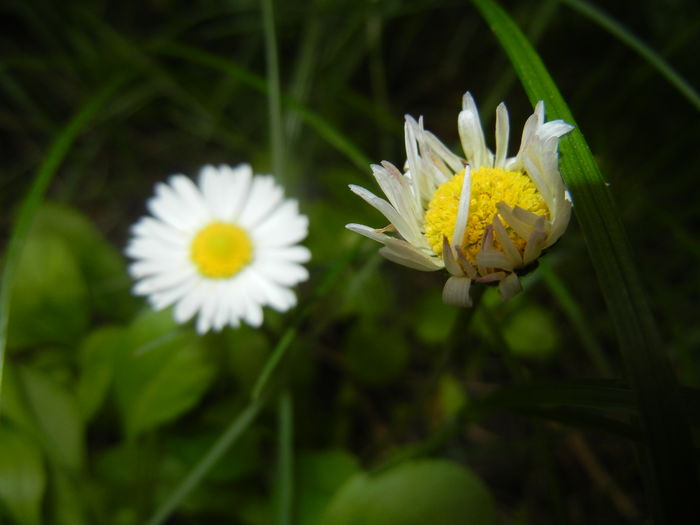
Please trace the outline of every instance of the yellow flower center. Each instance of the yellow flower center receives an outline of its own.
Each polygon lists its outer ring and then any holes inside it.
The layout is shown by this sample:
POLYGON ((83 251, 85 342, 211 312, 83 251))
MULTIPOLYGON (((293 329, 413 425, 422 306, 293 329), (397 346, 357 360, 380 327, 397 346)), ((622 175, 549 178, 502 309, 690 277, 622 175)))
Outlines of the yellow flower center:
MULTIPOLYGON (((461 245, 468 260, 473 263, 480 248, 485 229, 493 220, 498 211, 496 205, 500 202, 504 202, 511 207, 518 206, 539 215, 548 217, 549 211, 542 197, 530 177, 520 171, 509 171, 499 168, 481 167, 471 171, 471 189, 468 222, 461 245)), ((443 235, 451 242, 456 222, 461 192, 464 179, 464 169, 451 179, 438 187, 432 197, 425 215, 425 235, 435 254, 442 255, 443 235)), ((508 227, 508 233, 518 249, 523 253, 526 241, 508 227)))
POLYGON ((198 232, 191 244, 190 251, 190 257, 202 275, 211 278, 228 278, 235 274, 242 268, 251 261, 253 253, 252 243, 247 233, 236 225, 220 222, 213 222, 198 232))

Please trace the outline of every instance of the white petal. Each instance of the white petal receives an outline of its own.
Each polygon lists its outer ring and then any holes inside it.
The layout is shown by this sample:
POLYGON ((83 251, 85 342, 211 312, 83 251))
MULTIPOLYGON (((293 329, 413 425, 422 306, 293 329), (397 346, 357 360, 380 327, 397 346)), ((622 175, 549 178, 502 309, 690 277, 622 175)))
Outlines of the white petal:
POLYGON ((509 119, 507 110, 504 104, 500 103, 497 108, 496 123, 496 151, 494 165, 497 168, 504 168, 507 155, 509 136, 509 119))
POLYGON ((448 239, 445 237, 443 237, 443 261, 446 269, 451 275, 460 277, 464 276, 464 272, 460 266, 457 262, 454 254, 452 246, 450 246, 448 239))
POLYGON ((131 264, 128 268, 128 272, 131 277, 135 279, 141 279, 150 276, 168 272, 177 272, 185 270, 192 267, 189 261, 166 259, 143 259, 131 264))
POLYGON ((545 244, 544 249, 555 243, 563 234, 567 227, 570 220, 572 205, 570 201, 565 198, 559 198, 555 199, 554 208, 552 212, 553 219, 551 225, 551 229, 545 244))
POLYGON ((353 185, 349 185, 350 189, 373 207, 379 211, 387 218, 390 223, 394 225, 402 237, 415 242, 420 235, 416 230, 417 225, 412 221, 410 222, 400 215, 396 209, 385 200, 378 197, 371 192, 359 186, 353 185))
POLYGON ((300 245, 277 247, 261 249, 258 255, 261 259, 266 259, 289 262, 292 263, 307 263, 311 258, 311 252, 307 247, 300 245))
POLYGON ((429 257, 425 255, 418 249, 409 243, 400 239, 397 239, 376 231, 368 226, 356 224, 347 224, 346 228, 354 232, 386 245, 396 254, 406 259, 413 260, 427 268, 431 267, 435 270, 442 268, 441 260, 436 257, 429 257))
POLYGON ((189 248, 177 248, 170 244, 166 244, 155 238, 138 237, 131 240, 125 249, 125 254, 132 258, 139 259, 139 258, 148 259, 171 260, 189 260, 189 248))
POLYGON ((517 206, 511 208, 504 202, 499 202, 496 206, 500 215, 509 227, 510 227, 524 240, 528 239, 534 228, 536 223, 542 217, 517 206))
POLYGON ((220 166, 219 170, 221 185, 220 189, 214 186, 209 190, 219 193, 223 202, 220 209, 221 214, 219 218, 224 221, 231 222, 237 221, 249 197, 253 176, 251 167, 247 164, 241 164, 233 168, 226 165, 220 166))
POLYGON ((511 298, 522 290, 522 287, 518 277, 515 273, 511 273, 499 282, 499 292, 501 297, 504 301, 511 298))
POLYGON ((415 270, 422 271, 435 271, 440 269, 431 263, 427 264, 424 258, 408 251, 397 251, 392 248, 387 246, 384 246, 379 249, 379 253, 388 260, 415 270))
POLYGON ((513 270, 513 262, 501 252, 494 249, 482 249, 476 254, 476 264, 481 267, 488 268, 496 268, 508 270, 513 270))
MULTIPOLYGON (((497 214, 493 219, 494 233, 496 238, 501 245, 504 254, 509 260, 511 262, 512 268, 522 266, 522 257, 520 253, 505 229, 497 214)), ((508 268, 502 267, 502 268, 506 269, 508 268)))
POLYGON ((458 127, 460 138, 467 160, 473 167, 488 166, 492 166, 492 153, 487 149, 477 107, 470 93, 466 92, 463 98, 463 110, 459 113, 458 122, 458 127))
POLYGON ((133 288, 133 292, 138 295, 147 295, 156 292, 160 292, 179 285, 184 282, 195 278, 196 274, 192 267, 188 267, 180 270, 160 272, 154 276, 145 278, 139 281, 133 288))
POLYGON ((251 285, 256 287, 265 298, 265 303, 274 309, 281 312, 286 311, 296 303, 296 299, 293 293, 287 289, 276 284, 265 277, 254 269, 251 269, 247 276, 251 281, 251 285))
POLYGON ((177 192, 184 209, 180 212, 185 212, 190 213, 204 220, 210 217, 211 213, 205 203, 201 192, 189 177, 182 175, 173 175, 168 180, 173 189, 177 192))
POLYGON ((215 292, 218 298, 218 307, 214 313, 212 326, 214 331, 219 332, 227 324, 230 317, 229 314, 234 303, 234 298, 226 294, 226 287, 220 286, 215 289, 215 292))
POLYGON ((468 221, 469 213, 471 189, 471 166, 465 166, 464 178, 460 194, 460 198, 458 208, 458 212, 453 233, 453 239, 452 243, 455 248, 461 247, 468 221))
POLYGON ((553 195, 549 186, 543 174, 535 165, 529 156, 525 155, 524 160, 524 164, 527 174, 536 186, 543 199, 550 210, 553 208, 553 195))
POLYGON ((444 303, 448 305, 462 307, 472 307, 472 302, 469 293, 471 281, 468 277, 461 277, 451 276, 444 285, 442 297, 444 303))
POLYGON ((148 297, 149 302, 155 310, 160 310, 169 306, 188 294, 197 284, 197 279, 184 281, 177 286, 168 289, 161 292, 152 293, 148 297))
POLYGON ((167 224, 184 232, 191 233, 204 225, 211 217, 209 212, 203 205, 201 198, 195 195, 199 192, 188 177, 179 174, 171 176, 168 180, 169 184, 159 183, 155 185, 155 195, 147 202, 147 206, 153 214, 167 224))
POLYGON ((155 219, 149 216, 145 216, 138 220, 131 228, 131 234, 135 237, 153 238, 165 244, 170 244, 176 247, 185 247, 189 245, 190 240, 189 236, 185 235, 180 231, 165 223, 155 219))
POLYGON ((546 234, 544 226, 545 217, 540 217, 531 234, 527 239, 527 244, 526 244, 523 256, 523 263, 526 265, 538 258, 542 251, 546 238, 546 234))
POLYGON ((421 165, 421 160, 418 151, 416 135, 419 131, 419 124, 409 115, 405 116, 404 132, 406 153, 407 157, 406 161, 411 177, 412 185, 414 189, 413 194, 415 205, 415 209, 422 209, 423 205, 423 190, 425 183, 423 179, 424 175, 421 165))
POLYGON ((179 300, 175 306, 173 313, 175 321, 181 324, 190 320, 201 307, 206 298, 203 293, 200 286, 194 286, 190 291, 179 300))
POLYGON ((256 245, 267 248, 288 246, 296 243, 302 240, 307 236, 308 230, 308 218, 298 212, 298 205, 296 201, 292 199, 288 199, 266 218, 267 219, 252 229, 251 233, 254 238, 256 245))
POLYGON ((544 122, 544 105, 543 101, 539 101, 536 105, 534 112, 527 120, 524 126, 519 150, 516 156, 516 163, 517 165, 521 157, 529 146, 539 128, 544 122))
POLYGON ((463 167, 463 163, 461 158, 451 152, 435 135, 428 131, 425 132, 426 141, 430 147, 447 166, 451 169, 452 173, 458 173, 463 167))
POLYGON ((269 279, 283 286, 293 286, 308 279, 309 273, 307 269, 301 265, 279 261, 274 261, 269 260, 265 261, 255 261, 255 269, 269 279))
POLYGON ((400 173, 393 165, 386 163, 386 167, 384 166, 372 165, 373 173, 382 190, 389 200, 391 205, 407 225, 401 235, 410 240, 414 240, 421 236, 422 209, 416 209, 409 180, 400 173))
POLYGON ((574 126, 567 123, 562 120, 556 120, 543 123, 536 132, 536 137, 540 140, 544 142, 548 141, 553 138, 557 139, 570 132, 574 129, 574 126))
POLYGON ((199 334, 203 334, 209 331, 212 326, 215 314, 218 307, 218 299, 214 291, 214 284, 210 281, 203 281, 202 284, 205 297, 197 318, 196 329, 199 334))
POLYGON ((241 212, 237 219, 238 223, 245 228, 252 229, 259 223, 263 222, 268 216, 279 204, 283 197, 283 191, 281 187, 276 184, 272 176, 256 175, 253 179, 250 192, 241 212))

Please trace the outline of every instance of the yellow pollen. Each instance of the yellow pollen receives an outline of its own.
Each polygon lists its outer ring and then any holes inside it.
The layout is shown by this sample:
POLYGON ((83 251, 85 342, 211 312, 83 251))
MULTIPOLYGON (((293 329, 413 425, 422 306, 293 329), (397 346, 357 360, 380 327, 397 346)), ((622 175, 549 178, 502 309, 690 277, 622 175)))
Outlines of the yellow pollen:
MULTIPOLYGON (((493 218, 498 212, 496 205, 500 202, 504 202, 511 207, 518 206, 541 216, 549 217, 549 209, 529 176, 521 171, 509 171, 499 168, 480 167, 471 171, 471 190, 468 222, 461 245, 468 260, 473 263, 480 248, 485 228, 493 222, 493 218)), ((432 197, 424 217, 426 237, 435 254, 442 255, 443 235, 451 242, 455 226, 464 176, 464 169, 451 179, 438 187, 432 197)), ((522 254, 527 240, 521 238, 502 221, 506 227, 509 235, 522 254)))
POLYGON ((247 233, 238 226, 222 222, 212 222, 198 232, 191 244, 190 251, 190 257, 202 275, 211 278, 228 278, 235 274, 251 261, 253 253, 252 243, 247 233))

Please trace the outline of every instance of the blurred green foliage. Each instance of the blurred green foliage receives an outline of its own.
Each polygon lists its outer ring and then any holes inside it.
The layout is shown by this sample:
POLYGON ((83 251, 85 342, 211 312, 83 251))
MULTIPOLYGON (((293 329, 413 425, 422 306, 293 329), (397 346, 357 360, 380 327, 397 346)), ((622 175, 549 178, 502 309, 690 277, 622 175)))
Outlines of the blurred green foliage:
MULTIPOLYGON (((298 321, 296 336, 265 391, 269 395, 290 387, 294 397, 294 524, 303 525, 423 523, 636 523, 647 513, 633 447, 635 406, 616 355, 615 336, 575 222, 541 267, 525 278, 525 293, 503 305, 491 287, 476 297, 473 311, 456 311, 440 302, 441 277, 384 263, 369 241, 351 258, 358 239, 343 226, 350 221, 382 227, 380 216, 346 190, 350 182, 377 189, 365 160, 404 163, 401 115, 426 115, 426 126, 451 145, 457 145, 456 118, 461 93, 470 89, 479 103, 489 143, 495 105, 505 99, 512 117, 513 148, 530 107, 486 25, 468 2, 318 0, 276 3, 287 158, 284 185, 310 219, 311 281, 299 287, 300 308, 284 316, 267 310, 263 330, 244 328, 198 338, 190 325, 176 326, 169 311, 153 313, 131 294, 123 248, 155 182, 176 171, 194 175, 201 164, 250 162, 257 172, 270 172, 263 38, 258 1, 114 3, 82 0, 64 2, 8 0, 0 6, 0 129, 3 151, 0 179, 0 232, 8 239, 18 206, 48 146, 64 124, 93 94, 116 77, 126 79, 69 151, 25 240, 12 290, 0 420, 0 519, 4 524, 143 524, 188 476, 250 399, 251 390, 285 328, 298 321), (574 389, 537 387, 552 381, 603 377, 619 377, 620 384, 588 383, 574 389), (342 271, 333 286, 317 297, 319 283, 338 266, 342 271), (572 435, 586 440, 588 455, 572 445, 572 435)), ((700 387, 696 298, 700 292, 696 177, 700 159, 692 152, 700 126, 695 110, 640 57, 576 12, 552 2, 509 1, 505 6, 534 40, 570 104, 617 197, 664 339, 685 386, 700 387)), ((226 523, 268 525, 275 522, 277 426, 274 411, 267 407, 179 505, 169 523, 226 523)), ((698 5, 682 0, 669 4, 647 1, 601 6, 697 84, 698 5)))

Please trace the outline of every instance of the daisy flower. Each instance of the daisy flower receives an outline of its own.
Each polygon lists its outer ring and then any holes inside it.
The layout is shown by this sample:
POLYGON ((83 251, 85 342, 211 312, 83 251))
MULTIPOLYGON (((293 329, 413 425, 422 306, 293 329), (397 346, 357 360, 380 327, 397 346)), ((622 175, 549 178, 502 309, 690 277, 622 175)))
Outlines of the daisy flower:
POLYGON ((308 218, 298 212, 298 201, 284 198, 283 190, 270 175, 253 175, 250 165, 242 164, 234 168, 224 165, 202 167, 197 184, 184 175, 173 175, 166 182, 155 185, 155 194, 146 204, 152 215, 143 217, 132 226, 132 236, 125 253, 135 260, 128 270, 136 282, 132 292, 147 297, 152 307, 158 310, 174 305, 173 314, 176 321, 183 324, 197 314, 196 328, 199 333, 221 329, 226 325, 237 327, 241 321, 253 327, 261 326, 263 317, 262 306, 269 306, 278 311, 285 311, 296 304, 296 296, 289 288, 308 278, 308 271, 301 265, 310 259, 310 250, 298 244, 307 236, 308 218))
POLYGON ((463 98, 463 107, 458 117, 458 126, 464 157, 453 154, 435 135, 424 129, 422 116, 418 121, 407 115, 405 125, 406 173, 387 162, 371 166, 374 176, 388 200, 379 197, 362 187, 351 185, 350 189, 383 214, 390 224, 378 230, 361 224, 348 224, 346 228, 384 244, 379 252, 388 259, 417 270, 432 271, 446 268, 450 275, 443 289, 443 302, 458 306, 471 306, 469 291, 472 282, 498 282, 501 295, 505 300, 521 290, 517 273, 533 264, 543 251, 559 239, 568 225, 572 204, 558 169, 558 140, 574 127, 560 120, 545 122, 543 101, 538 102, 533 113, 525 123, 519 150, 514 157, 508 157, 509 119, 505 105, 501 102, 496 111, 495 153, 487 148, 476 105, 468 91, 463 98))

